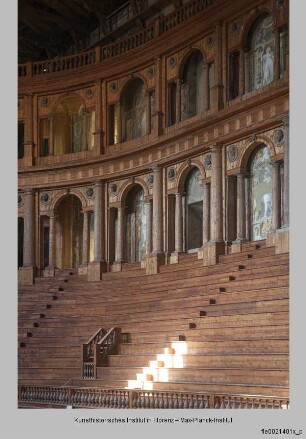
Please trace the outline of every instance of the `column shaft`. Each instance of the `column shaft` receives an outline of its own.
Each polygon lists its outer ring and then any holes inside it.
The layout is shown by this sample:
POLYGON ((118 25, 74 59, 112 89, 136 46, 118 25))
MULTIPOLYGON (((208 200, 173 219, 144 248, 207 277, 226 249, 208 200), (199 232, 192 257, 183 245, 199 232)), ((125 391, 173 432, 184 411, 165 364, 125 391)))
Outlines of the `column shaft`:
POLYGON ((182 194, 178 193, 175 196, 175 251, 179 253, 183 251, 183 230, 182 199, 182 194))
POLYGON ((283 124, 284 136, 284 169, 283 190, 283 223, 282 228, 289 228, 289 116, 283 120, 284 126, 283 124))
POLYGON ((204 67, 204 111, 205 111, 209 110, 210 106, 210 93, 209 74, 209 64, 205 64, 204 67))
POLYGON ((222 232, 222 222, 223 218, 222 203, 222 147, 217 145, 213 145, 211 149, 212 162, 211 173, 211 216, 210 220, 211 224, 211 242, 219 242, 223 241, 222 232))
POLYGON ((49 219, 49 266, 50 268, 54 268, 55 266, 55 223, 56 219, 55 215, 51 215, 49 219))
POLYGON ((146 250, 146 254, 148 255, 151 253, 152 249, 152 200, 148 200, 146 203, 146 250))
POLYGON ((210 236, 210 185, 208 184, 204 184, 203 187, 203 245, 209 242, 210 236))
POLYGON ((150 96, 150 92, 146 93, 146 134, 150 134, 151 132, 151 107, 150 96))
POLYGON ((95 201, 94 224, 94 261, 99 262, 104 261, 103 236, 103 228, 104 224, 103 219, 103 208, 104 210, 103 201, 103 185, 101 181, 95 182, 95 201))
POLYGON ((163 200, 162 195, 163 197, 162 190, 162 168, 156 167, 153 169, 154 173, 153 194, 153 253, 163 253, 163 200))
POLYGON ((88 261, 89 240, 88 213, 89 212, 83 211, 83 239, 82 258, 82 263, 83 265, 87 265, 88 261))
POLYGON ((278 161, 274 161, 272 167, 272 228, 273 232, 280 228, 280 212, 281 201, 280 178, 280 162, 278 161))
POLYGON ((245 175, 243 174, 238 174, 237 177, 237 237, 236 241, 245 241, 246 239, 246 208, 245 185, 245 175))
POLYGON ((122 262, 124 258, 123 259, 124 241, 124 207, 120 206, 118 208, 117 228, 116 245, 116 253, 115 251, 116 257, 116 262, 122 262))
POLYGON ((55 118, 51 117, 49 119, 49 155, 54 155, 54 119, 55 118))
POLYGON ((31 189, 25 191, 25 204, 24 211, 25 209, 24 219, 24 244, 23 253, 24 267, 34 267, 34 236, 35 232, 34 209, 34 191, 31 189))
POLYGON ((242 49, 240 49, 239 66, 239 95, 241 96, 245 94, 245 59, 244 50, 242 49))
POLYGON ((180 122, 181 120, 181 80, 179 77, 176 82, 176 123, 180 122))

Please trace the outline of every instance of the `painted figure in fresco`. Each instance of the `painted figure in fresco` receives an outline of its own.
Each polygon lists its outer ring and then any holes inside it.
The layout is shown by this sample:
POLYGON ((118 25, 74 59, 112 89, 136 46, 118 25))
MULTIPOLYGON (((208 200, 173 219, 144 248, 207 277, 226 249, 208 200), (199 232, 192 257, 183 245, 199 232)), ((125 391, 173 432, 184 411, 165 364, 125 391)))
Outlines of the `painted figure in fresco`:
POLYGON ((263 85, 270 84, 273 80, 274 73, 273 72, 274 57, 270 46, 266 47, 266 52, 263 56, 263 85))

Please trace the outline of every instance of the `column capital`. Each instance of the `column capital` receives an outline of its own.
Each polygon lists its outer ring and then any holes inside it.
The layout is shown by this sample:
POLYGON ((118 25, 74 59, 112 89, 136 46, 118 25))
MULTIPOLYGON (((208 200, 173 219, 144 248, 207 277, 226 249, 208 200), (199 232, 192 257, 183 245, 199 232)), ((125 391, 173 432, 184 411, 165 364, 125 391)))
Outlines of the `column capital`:
POLYGON ((33 195, 35 192, 36 191, 32 188, 25 188, 23 192, 25 195, 33 195))
POLYGON ((214 143, 210 145, 210 151, 213 152, 218 152, 222 150, 222 145, 217 143, 214 143))
POLYGON ((239 179, 243 178, 246 178, 246 173, 241 172, 237 172, 239 173, 235 174, 237 178, 241 178, 239 179))
POLYGON ((158 172, 162 172, 163 168, 162 166, 158 164, 154 164, 150 169, 152 169, 150 170, 157 173, 158 172))
POLYGON ((95 84, 98 85, 102 85, 103 81, 102 79, 97 79, 99 80, 95 80, 95 84))
POLYGON ((271 161, 272 163, 272 167, 278 169, 282 163, 284 161, 280 160, 273 160, 271 161))
POLYGON ((283 126, 289 126, 289 115, 287 115, 282 118, 283 126))
POLYGON ((95 180, 94 182, 93 180, 93 185, 98 187, 102 186, 102 180, 95 180))

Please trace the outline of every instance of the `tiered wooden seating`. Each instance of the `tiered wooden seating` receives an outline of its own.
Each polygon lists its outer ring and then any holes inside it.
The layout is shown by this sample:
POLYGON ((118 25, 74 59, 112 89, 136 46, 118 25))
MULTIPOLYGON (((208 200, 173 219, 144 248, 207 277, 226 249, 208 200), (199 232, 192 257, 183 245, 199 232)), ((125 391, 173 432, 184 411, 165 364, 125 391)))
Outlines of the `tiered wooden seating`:
POLYGON ((147 276, 139 264, 127 264, 121 273, 111 272, 104 274, 102 281, 89 283, 74 273, 62 272, 52 279, 38 279, 33 288, 23 287, 19 292, 19 342, 26 345, 19 350, 19 383, 49 384, 83 386, 102 386, 106 388, 125 388, 143 374, 147 376, 154 375, 153 389, 165 390, 239 393, 288 397, 288 254, 276 255, 273 247, 267 247, 261 244, 245 244, 242 253, 222 255, 217 265, 205 268, 194 254, 181 256, 179 264, 161 266, 160 274, 147 276), (82 380, 81 345, 100 327, 109 328, 115 326, 120 327, 123 333, 128 334, 127 342, 121 344, 119 355, 109 355, 107 366, 99 367, 96 380, 82 380), (160 361, 152 364, 159 367, 148 369, 152 361, 160 361), (165 349, 170 349, 170 354, 165 355, 165 349))

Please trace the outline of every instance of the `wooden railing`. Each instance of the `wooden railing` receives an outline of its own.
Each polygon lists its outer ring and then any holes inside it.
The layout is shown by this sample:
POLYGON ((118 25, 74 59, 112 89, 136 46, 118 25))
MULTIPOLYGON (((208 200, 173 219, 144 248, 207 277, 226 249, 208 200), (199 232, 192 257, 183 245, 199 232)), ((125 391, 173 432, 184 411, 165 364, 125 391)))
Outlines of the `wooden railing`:
POLYGON ((213 4, 213 0, 193 0, 161 19, 157 19, 152 25, 133 35, 105 46, 99 46, 95 49, 77 54, 56 59, 18 65, 18 76, 21 77, 33 76, 74 69, 95 63, 99 63, 102 60, 113 57, 138 47, 148 42, 175 27, 201 11, 205 9, 213 4))
POLYGON ((160 30, 161 34, 170 30, 193 16, 204 9, 212 5, 213 0, 194 0, 189 2, 184 5, 179 9, 175 10, 173 13, 169 14, 161 20, 161 26, 160 30))
POLYGON ((150 41, 154 38, 155 34, 155 25, 152 25, 147 28, 123 40, 115 42, 106 46, 101 47, 101 60, 113 57, 135 48, 139 47, 141 45, 150 41))
POLYGON ((38 406, 45 405, 57 407, 62 407, 71 406, 74 408, 110 408, 159 409, 243 409, 289 409, 289 398, 258 396, 236 395, 226 395, 207 393, 194 392, 148 391, 133 389, 112 389, 90 388, 59 387, 45 386, 24 386, 20 385, 18 389, 19 393, 18 398, 19 403, 31 403, 34 407, 36 403, 38 406))
POLYGON ((119 345, 121 341, 121 332, 120 328, 113 327, 109 331, 101 327, 87 342, 82 345, 82 374, 84 379, 92 379, 96 378, 96 371, 97 367, 101 366, 106 365, 107 361, 107 356, 111 353, 115 354, 119 345))

